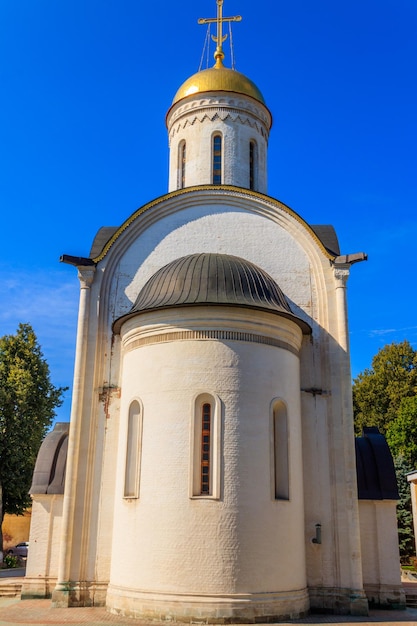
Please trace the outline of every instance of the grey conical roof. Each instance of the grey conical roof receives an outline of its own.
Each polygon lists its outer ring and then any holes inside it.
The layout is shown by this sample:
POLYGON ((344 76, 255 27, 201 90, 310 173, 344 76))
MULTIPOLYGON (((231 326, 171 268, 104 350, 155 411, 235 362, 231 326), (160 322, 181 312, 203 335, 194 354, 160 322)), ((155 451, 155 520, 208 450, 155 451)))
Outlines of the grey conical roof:
POLYGON ((271 276, 254 264, 242 258, 226 254, 210 253, 198 253, 179 258, 161 268, 149 279, 140 292, 130 312, 115 322, 115 331, 119 332, 121 324, 128 318, 145 311, 182 306, 219 305, 246 307, 267 310, 288 318, 292 319, 302 328, 303 332, 310 332, 308 325, 293 314, 283 293, 271 276))

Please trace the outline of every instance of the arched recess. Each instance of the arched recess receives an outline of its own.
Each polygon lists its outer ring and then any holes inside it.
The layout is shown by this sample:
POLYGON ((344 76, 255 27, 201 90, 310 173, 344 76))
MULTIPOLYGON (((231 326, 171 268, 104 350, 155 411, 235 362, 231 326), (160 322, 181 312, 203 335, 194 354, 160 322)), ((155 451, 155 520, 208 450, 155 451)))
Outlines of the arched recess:
POLYGON ((140 472, 141 458, 142 436, 143 412, 142 404, 137 400, 133 400, 130 405, 128 412, 125 471, 124 490, 123 496, 128 499, 135 498, 139 498, 140 484, 140 472))
POLYGON ((287 408, 282 399, 275 399, 271 405, 271 426, 272 434, 271 439, 272 443, 271 448, 272 488, 273 498, 276 500, 290 500, 290 494, 289 455, 289 439, 288 416, 287 408))
POLYGON ((219 499, 221 490, 221 403, 217 396, 207 393, 201 393, 195 398, 192 413, 191 437, 190 472, 190 498, 206 498, 219 499))

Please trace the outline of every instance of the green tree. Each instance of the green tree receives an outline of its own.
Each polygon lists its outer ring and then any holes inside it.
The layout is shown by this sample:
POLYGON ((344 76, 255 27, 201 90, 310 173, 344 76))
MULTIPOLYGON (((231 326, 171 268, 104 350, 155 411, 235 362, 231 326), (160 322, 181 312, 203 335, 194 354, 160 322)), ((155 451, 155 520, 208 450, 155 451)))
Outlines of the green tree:
POLYGON ((413 468, 408 464, 403 457, 399 456, 394 461, 400 498, 397 507, 397 519, 400 557, 403 562, 407 562, 408 558, 415 555, 415 547, 413 521, 411 497, 411 491, 406 476, 413 468))
POLYGON ((397 417, 387 425, 386 438, 395 460, 395 467, 400 499, 397 506, 397 517, 400 554, 402 560, 406 562, 409 558, 415 554, 415 547, 411 495, 411 491, 406 476, 410 472, 417 467, 417 396, 403 398, 397 413, 397 417))
POLYGON ((400 343, 394 343, 384 346, 375 356, 372 361, 372 367, 359 374, 353 385, 353 400, 355 423, 356 434, 361 434, 363 426, 377 426, 384 435, 390 422, 395 419, 403 398, 417 395, 417 352, 407 340, 400 343))
POLYGON ((54 409, 62 404, 62 396, 66 388, 55 388, 51 382, 48 364, 44 358, 32 327, 28 324, 20 324, 16 335, 6 335, 0 338, 0 553, 3 542, 1 527, 5 513, 21 514, 30 503, 29 490, 36 457, 41 443, 51 424, 55 415, 54 409))
POLYGON ((389 422, 386 432, 386 438, 392 453, 394 457, 402 457, 406 463, 411 467, 410 471, 417 468, 417 395, 403 398, 399 407, 396 418, 389 422))

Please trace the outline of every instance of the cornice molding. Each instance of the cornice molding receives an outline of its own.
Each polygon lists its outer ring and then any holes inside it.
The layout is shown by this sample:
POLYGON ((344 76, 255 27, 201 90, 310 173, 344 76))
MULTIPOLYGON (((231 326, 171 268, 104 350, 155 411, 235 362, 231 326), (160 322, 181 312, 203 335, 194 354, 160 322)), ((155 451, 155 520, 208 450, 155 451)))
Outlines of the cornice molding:
POLYGON ((228 341, 237 341, 254 343, 268 345, 274 347, 282 348, 298 356, 299 352, 290 343, 271 337, 245 332, 225 330, 187 330, 183 331, 178 331, 162 333, 136 339, 127 342, 123 347, 123 352, 126 353, 145 346, 170 342, 197 341, 205 340, 228 341))
POLYGON ((253 128, 267 140, 269 136, 268 130, 265 124, 256 120, 253 116, 247 114, 243 116, 241 111, 230 109, 224 109, 219 108, 215 109, 206 109, 199 114, 193 111, 174 124, 171 125, 169 131, 169 138, 171 139, 183 129, 184 129, 188 126, 192 126, 197 122, 203 123, 208 122, 213 122, 217 119, 223 121, 230 120, 235 123, 239 123, 243 125, 247 125, 253 128))
POLYGON ((204 97, 198 96, 194 98, 187 98, 187 101, 179 105, 179 103, 169 110, 166 117, 166 124, 168 129, 180 118, 193 112, 197 113, 198 110, 217 109, 230 109, 239 111, 243 111, 259 119, 269 130, 272 125, 272 117, 270 111, 261 103, 256 102, 249 98, 236 97, 236 95, 228 97, 223 94, 222 96, 204 97))

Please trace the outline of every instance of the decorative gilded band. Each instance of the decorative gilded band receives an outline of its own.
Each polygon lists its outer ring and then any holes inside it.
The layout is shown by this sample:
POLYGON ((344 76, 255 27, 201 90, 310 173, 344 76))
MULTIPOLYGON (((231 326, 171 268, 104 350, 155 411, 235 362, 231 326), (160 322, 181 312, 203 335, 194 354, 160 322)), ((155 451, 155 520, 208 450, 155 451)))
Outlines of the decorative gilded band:
POLYGON ((266 336, 236 331, 220 330, 189 330, 185 331, 179 331, 164 333, 143 337, 126 342, 123 347, 123 352, 129 352, 138 348, 150 345, 177 341, 198 340, 238 341, 248 342, 266 345, 274 347, 282 348, 298 356, 299 352, 294 346, 284 341, 266 336))

